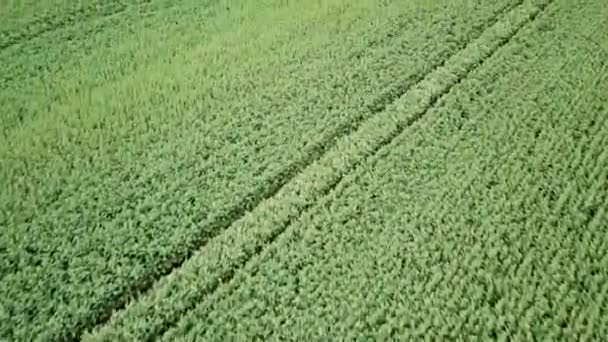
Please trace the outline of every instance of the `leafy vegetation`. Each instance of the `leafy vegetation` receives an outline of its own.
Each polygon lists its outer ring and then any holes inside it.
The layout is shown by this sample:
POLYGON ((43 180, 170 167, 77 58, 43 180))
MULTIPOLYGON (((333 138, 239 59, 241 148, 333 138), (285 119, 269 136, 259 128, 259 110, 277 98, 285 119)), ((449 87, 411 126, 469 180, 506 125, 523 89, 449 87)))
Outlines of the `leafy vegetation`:
POLYGON ((6 60, 20 51, 24 56, 23 68, 10 63, 3 66, 12 77, 7 102, 18 97, 35 104, 24 108, 24 118, 10 122, 13 111, 7 111, 8 122, 0 149, 2 160, 0 211, 2 263, 0 267, 3 335, 19 339, 35 336, 48 339, 77 336, 82 330, 99 321, 186 259, 192 252, 275 191, 293 175, 324 152, 336 136, 343 135, 426 72, 467 43, 515 2, 500 3, 490 6, 466 1, 435 5, 391 2, 334 2, 323 5, 268 1, 259 3, 209 3, 208 8, 193 2, 158 11, 136 23, 124 19, 138 16, 137 11, 124 11, 115 22, 112 16, 94 21, 100 27, 87 38, 74 27, 56 30, 1 52, 6 60), (54 48, 52 41, 71 32, 82 39, 68 40, 54 48), (45 94, 36 93, 40 79, 51 81, 45 94), (19 87, 29 84, 31 94, 22 96, 19 87), (259 22, 272 22, 276 24, 259 30, 259 22))
MULTIPOLYGON (((433 336, 445 339, 463 337, 521 339, 601 339, 608 319, 605 311, 607 290, 606 223, 608 219, 608 155, 604 147, 608 141, 607 101, 608 77, 604 51, 597 48, 608 44, 608 37, 587 22, 602 22, 600 2, 573 3, 559 0, 447 93, 419 120, 352 173, 259 255, 252 258, 232 279, 205 298, 164 336, 164 340, 220 339, 244 337, 305 340, 323 337, 365 337, 373 339, 433 336)), ((196 286, 196 277, 191 277, 189 286, 196 286)))
POLYGON ((608 75, 605 68, 608 15, 601 1, 536 0, 423 2, 413 1, 168 1, 73 2, 49 0, 30 6, 0 3, 8 20, 0 28, 0 131, 0 337, 12 340, 52 340, 79 339, 100 341, 245 337, 311 339, 323 336, 396 337, 434 334, 445 338, 459 336, 580 338, 597 336, 606 323, 605 304, 607 203, 606 160, 608 75))
POLYGON ((202 297, 215 290, 220 282, 228 281, 237 268, 241 267, 249 258, 275 239, 304 210, 329 191, 349 172, 371 154, 392 139, 426 111, 434 100, 447 91, 472 68, 489 56, 529 20, 530 15, 538 14, 546 3, 535 3, 529 2, 517 8, 486 30, 483 34, 430 73, 407 92, 403 98, 368 120, 355 132, 338 141, 335 147, 289 182, 272 198, 260 204, 253 212, 234 223, 226 232, 212 241, 191 258, 176 272, 163 281, 149 294, 114 317, 111 323, 92 335, 94 340, 145 339, 158 334, 176 321, 185 312, 192 308, 202 297))

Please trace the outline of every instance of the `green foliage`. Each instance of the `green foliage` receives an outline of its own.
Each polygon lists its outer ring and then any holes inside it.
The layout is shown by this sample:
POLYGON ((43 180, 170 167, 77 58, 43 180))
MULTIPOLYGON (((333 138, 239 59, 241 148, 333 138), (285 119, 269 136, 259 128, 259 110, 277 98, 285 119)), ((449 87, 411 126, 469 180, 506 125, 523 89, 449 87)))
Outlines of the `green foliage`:
POLYGON ((3 336, 16 339, 73 337, 108 315, 187 258, 196 249, 221 232, 331 147, 336 136, 346 133, 419 76, 465 44, 510 3, 491 6, 470 5, 468 1, 440 5, 404 4, 399 2, 349 1, 304 5, 295 1, 265 1, 252 4, 248 2, 210 2, 207 8, 194 1, 159 10, 137 20, 137 9, 49 32, 0 52, 8 62, 17 54, 24 60, 3 65, 10 89, 3 101, 18 106, 15 97, 28 103, 22 121, 9 120, 16 111, 6 110, 5 136, 1 142, 0 213, 2 262, 0 266, 3 336), (39 92, 40 79, 51 82, 43 94, 39 92), (55 40, 73 33, 75 40, 55 40), (97 27, 90 35, 78 30, 97 27), (21 96, 20 87, 30 90, 21 96))
POLYGON ((12 18, 0 30, 0 131, 0 339, 19 340, 80 339, 102 341, 162 339, 279 339, 312 340, 323 336, 380 338, 431 335, 442 337, 567 338, 596 337, 605 325, 606 235, 602 233, 608 221, 606 157, 608 77, 606 70, 606 11, 601 1, 544 0, 420 2, 378 1, 125 1, 83 4, 56 0, 38 4, 43 12, 14 5, 2 15, 12 18))
MULTIPOLYGON (((605 249, 608 239, 605 230, 608 219, 608 132, 608 73, 605 53, 595 48, 584 36, 606 46, 608 36, 594 33, 604 13, 601 1, 580 4, 560 0, 540 12, 534 10, 520 13, 534 20, 510 39, 509 29, 522 16, 512 16, 494 27, 495 37, 506 37, 509 41, 458 82, 419 119, 346 178, 339 185, 286 229, 285 233, 237 271, 232 280, 204 298, 162 337, 166 341, 204 339, 314 340, 322 337, 382 339, 451 339, 556 340, 603 339, 608 321, 606 313, 608 262, 605 249), (554 23, 552 30, 546 30, 546 22, 554 23)), ((450 66, 450 60, 445 67, 455 71, 467 64, 450 66)), ((467 61, 474 63, 479 54, 471 53, 467 61)), ((189 287, 196 287, 197 280, 191 277, 189 287)), ((604 20, 600 30, 606 33, 604 20)))

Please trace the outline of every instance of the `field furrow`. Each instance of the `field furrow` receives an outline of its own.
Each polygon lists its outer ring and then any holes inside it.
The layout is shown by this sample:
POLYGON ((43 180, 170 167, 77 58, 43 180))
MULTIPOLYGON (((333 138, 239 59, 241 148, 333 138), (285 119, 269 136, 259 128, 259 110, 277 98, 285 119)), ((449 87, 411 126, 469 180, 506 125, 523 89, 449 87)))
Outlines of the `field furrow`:
MULTIPOLYGON (((480 34, 519 1, 488 3, 466 1, 438 4, 354 2, 338 2, 322 6, 268 1, 255 12, 246 6, 232 17, 242 20, 228 22, 234 30, 215 35, 207 44, 176 52, 170 63, 160 59, 126 76, 74 96, 61 99, 57 106, 19 127, 10 130, 0 149, 2 160, 0 210, 2 264, 0 293, 5 314, 0 316, 4 336, 11 338, 71 339, 105 318, 188 258, 196 250, 270 196, 333 144, 335 136, 347 134, 373 113, 378 103, 387 102, 386 94, 416 82, 418 75, 425 75, 480 34), (249 29, 260 20, 278 22, 285 30, 273 27, 261 32, 249 29), (299 21, 281 20, 297 12, 299 21)), ((59 80, 58 87, 71 87, 73 83, 59 80)))
POLYGON ((132 0, 90 1, 56 0, 26 1, 0 0, 0 340, 123 341, 406 339, 599 340, 608 335, 608 102, 608 9, 602 0, 455 0, 451 1, 353 0, 317 1, 275 0, 132 0))
POLYGON ((224 3, 208 0, 198 2, 183 2, 178 6, 170 7, 170 2, 158 0, 144 5, 149 10, 143 14, 140 6, 132 7, 115 15, 94 17, 84 22, 79 21, 72 26, 50 32, 42 37, 0 52, 0 103, 5 113, 0 127, 6 140, 10 141, 14 130, 24 125, 26 132, 30 123, 41 116, 48 119, 49 114, 61 110, 75 98, 95 95, 95 90, 114 84, 117 80, 134 77, 139 73, 150 73, 161 65, 168 66, 174 63, 183 63, 175 58, 182 51, 188 51, 207 42, 214 33, 232 30, 231 25, 248 10, 239 2, 226 21, 227 10, 224 3))
POLYGON ((140 0, 80 1, 76 2, 68 0, 32 1, 22 1, 4 0, 0 5, 0 19, 3 23, 0 27, 0 52, 16 44, 21 44, 50 32, 82 23, 94 19, 115 15, 131 9, 136 8, 141 14, 148 13, 159 5, 154 2, 162 2, 161 8, 171 4, 165 1, 144 1, 140 0))
POLYGON ((547 1, 526 2, 509 13, 469 44, 428 75, 388 109, 365 122, 357 131, 338 141, 335 147, 289 182, 272 198, 265 200, 253 211, 234 223, 227 231, 198 252, 181 268, 162 281, 148 294, 112 319, 108 327, 103 327, 94 335, 95 339, 109 340, 122 339, 147 339, 166 329, 199 300, 215 290, 222 283, 229 282, 236 272, 253 257, 264 250, 265 246, 271 243, 305 211, 333 189, 343 178, 369 156, 374 154, 422 117, 433 104, 464 78, 467 74, 495 52, 548 5, 547 1), (144 317, 147 325, 137 325, 144 317))
MULTIPOLYGON (((576 26, 584 17, 588 22, 601 23, 603 3, 589 0, 579 4, 557 0, 547 11, 440 99, 428 114, 341 182, 336 189, 292 224, 278 240, 254 258, 228 282, 206 297, 163 337, 167 340, 246 338, 273 339, 314 339, 322 337, 396 338, 434 336, 438 338, 504 338, 597 339, 605 334, 606 264, 606 202, 608 167, 606 156, 608 72, 603 64, 592 62, 586 41, 578 39, 576 26), (567 206, 560 205, 562 196, 569 197, 567 206), (581 164, 569 164, 578 157, 581 164)), ((206 277, 181 275, 192 286, 206 277)))

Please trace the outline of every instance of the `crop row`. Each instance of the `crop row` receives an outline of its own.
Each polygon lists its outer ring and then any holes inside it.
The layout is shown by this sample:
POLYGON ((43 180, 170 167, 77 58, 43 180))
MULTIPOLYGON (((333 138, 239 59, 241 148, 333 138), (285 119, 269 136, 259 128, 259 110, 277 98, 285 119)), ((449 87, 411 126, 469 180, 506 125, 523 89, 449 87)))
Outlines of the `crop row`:
POLYGON ((256 13, 243 9, 242 16, 231 16, 223 31, 211 36, 203 45, 176 52, 172 59, 155 61, 133 73, 75 96, 13 132, 0 149, 3 166, 0 179, 0 248, 2 255, 0 267, 1 335, 13 339, 56 339, 77 337, 81 331, 104 319, 115 309, 187 258, 192 252, 275 191, 303 167, 322 154, 337 134, 348 133, 352 126, 367 117, 407 86, 466 44, 514 2, 491 5, 462 1, 434 5, 343 1, 324 5, 283 2, 274 8, 271 0, 256 13), (260 22, 276 23, 260 30, 260 22))
POLYGON ((334 148, 295 177, 273 197, 264 201, 254 210, 232 225, 226 232, 215 239, 198 252, 179 269, 164 279, 149 293, 140 300, 133 303, 124 311, 116 315, 109 324, 88 336, 94 340, 145 339, 161 333, 178 320, 181 315, 194 307, 196 303, 215 290, 221 283, 229 282, 235 272, 253 256, 274 240, 297 219, 300 213, 315 204, 318 199, 330 191, 347 174, 368 156, 372 154, 422 116, 433 103, 487 57, 491 55, 534 15, 538 14, 546 4, 545 2, 527 2, 512 11, 447 61, 444 66, 439 66, 395 103, 388 106, 385 111, 364 122, 356 132, 339 140, 334 148))
POLYGON ((119 0, 103 1, 95 0, 91 1, 48 0, 44 1, 9 1, 9 4, 2 4, 2 11, 0 11, 0 20, 2 24, 0 28, 0 51, 17 44, 24 43, 31 39, 36 38, 47 33, 67 27, 75 25, 80 22, 86 21, 101 17, 105 17, 118 14, 125 11, 135 9, 140 13, 146 13, 157 8, 161 2, 160 7, 167 7, 170 2, 164 1, 119 0))
MULTIPOLYGON (((458 84, 404 134, 385 147, 357 171, 345 177, 338 187, 287 229, 286 233, 195 307, 175 327, 164 335, 164 340, 252 338, 309 340, 324 337, 384 339, 409 337, 530 339, 601 339, 608 323, 606 311, 608 264, 606 225, 608 218, 608 110, 608 75, 604 54, 583 37, 592 36, 601 45, 608 43, 607 38, 593 32, 606 29, 602 1, 591 0, 580 3, 557 0, 535 21, 458 84)), ((191 289, 206 279, 182 274, 191 289)))
POLYGON ((242 11, 234 10, 229 14, 219 1, 181 2, 179 6, 169 7, 167 1, 153 1, 145 5, 151 9, 144 15, 138 5, 111 16, 97 16, 60 29, 51 31, 37 38, 0 52, 0 102, 3 118, 0 124, 1 137, 10 142, 14 131, 22 125, 27 132, 30 121, 49 119, 49 113, 55 112, 75 99, 95 93, 96 89, 148 70, 151 65, 170 64, 178 51, 188 51, 209 41, 208 36, 217 31, 231 31, 238 17, 244 15, 242 11))

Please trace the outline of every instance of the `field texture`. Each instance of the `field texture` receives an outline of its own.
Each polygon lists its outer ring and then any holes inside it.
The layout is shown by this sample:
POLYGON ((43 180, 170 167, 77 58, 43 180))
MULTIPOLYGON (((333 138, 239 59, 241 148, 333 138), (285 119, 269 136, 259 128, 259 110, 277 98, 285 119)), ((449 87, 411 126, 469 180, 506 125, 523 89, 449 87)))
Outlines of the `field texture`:
POLYGON ((608 335, 608 7, 603 0, 304 1, 184 0, 0 1, 0 340, 170 341, 219 340, 415 339, 433 337, 441 339, 566 340, 600 340, 608 335))

